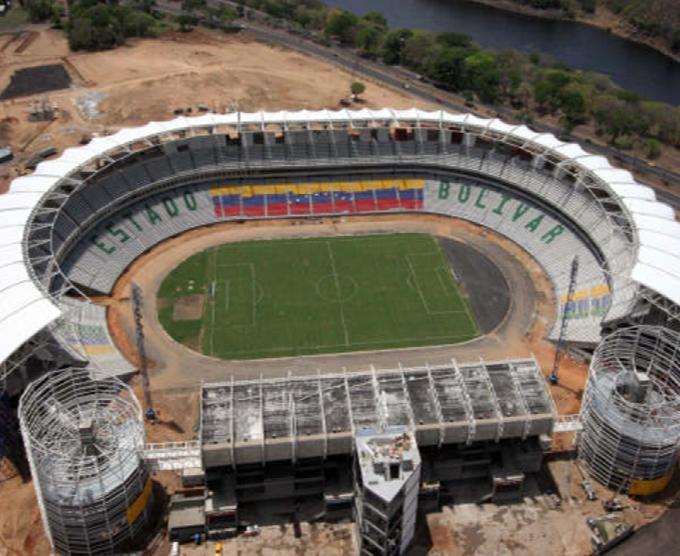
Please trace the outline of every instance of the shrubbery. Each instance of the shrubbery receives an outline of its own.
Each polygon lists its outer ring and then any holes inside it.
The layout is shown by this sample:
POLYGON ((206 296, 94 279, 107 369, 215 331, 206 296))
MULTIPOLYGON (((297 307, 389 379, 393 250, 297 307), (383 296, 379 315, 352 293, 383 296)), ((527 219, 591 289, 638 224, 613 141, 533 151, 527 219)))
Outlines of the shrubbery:
POLYGON ((69 18, 65 27, 71 50, 99 50, 111 48, 124 44, 126 37, 146 37, 155 35, 156 19, 145 10, 151 10, 152 2, 140 3, 137 9, 130 6, 103 3, 96 0, 78 0, 71 4, 69 18))

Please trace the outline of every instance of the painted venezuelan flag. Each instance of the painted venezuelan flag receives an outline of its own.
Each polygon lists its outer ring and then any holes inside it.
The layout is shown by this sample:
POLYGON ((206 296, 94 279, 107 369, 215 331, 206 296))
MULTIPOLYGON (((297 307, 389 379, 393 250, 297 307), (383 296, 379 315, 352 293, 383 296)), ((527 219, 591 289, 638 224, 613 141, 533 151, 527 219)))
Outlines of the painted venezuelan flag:
MULTIPOLYGON (((314 214, 334 214, 396 210, 417 210, 423 207, 424 179, 387 178, 349 181, 302 182, 270 185, 266 184, 214 186, 209 189, 216 217, 243 217, 280 216, 314 214)), ((605 297, 609 292, 593 291, 591 297, 605 297)))

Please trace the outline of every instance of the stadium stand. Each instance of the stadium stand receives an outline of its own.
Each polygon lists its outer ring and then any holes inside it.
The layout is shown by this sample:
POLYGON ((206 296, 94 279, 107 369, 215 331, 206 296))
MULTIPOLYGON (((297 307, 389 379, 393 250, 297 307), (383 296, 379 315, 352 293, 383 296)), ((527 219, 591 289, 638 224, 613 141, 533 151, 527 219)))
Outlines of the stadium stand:
POLYGON ((656 201, 653 190, 637 183, 630 173, 613 168, 606 159, 525 126, 442 112, 381 110, 216 114, 158 122, 93 139, 88 145, 66 150, 60 158, 39 164, 33 175, 17 178, 0 202, 3 219, 15 228, 0 247, 0 274, 7 291, 19 292, 15 310, 0 315, 0 359, 5 358, 58 317, 66 292, 109 292, 117 277, 136 257, 157 243, 193 227, 234 219, 364 213, 388 211, 425 211, 461 218, 489 227, 520 245, 544 267, 554 286, 557 299, 570 320, 568 340, 595 346, 602 326, 644 319, 651 306, 676 317, 680 314, 680 265, 673 249, 680 227, 671 208, 656 201), (573 299, 565 299, 569 263, 574 254, 579 256, 578 288, 573 299), (449 198, 441 198, 442 181, 449 183, 449 198))
POLYGON ((65 316, 56 332, 62 341, 62 345, 67 346, 76 357, 84 361, 89 361, 94 368, 107 375, 124 375, 134 372, 135 368, 122 356, 116 347, 108 331, 108 326, 106 316, 106 307, 75 298, 64 297, 61 301, 61 306, 65 316))

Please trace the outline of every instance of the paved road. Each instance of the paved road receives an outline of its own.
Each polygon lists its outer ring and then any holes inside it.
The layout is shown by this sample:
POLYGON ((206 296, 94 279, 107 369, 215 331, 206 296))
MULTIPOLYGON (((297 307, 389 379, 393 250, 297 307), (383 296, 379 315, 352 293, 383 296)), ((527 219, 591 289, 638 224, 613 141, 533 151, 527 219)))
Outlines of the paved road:
MULTIPOLYGON (((344 67, 354 73, 363 75, 376 81, 398 88, 408 84, 408 92, 414 96, 431 103, 438 103, 442 108, 462 112, 475 112, 446 92, 419 81, 417 74, 398 66, 389 66, 361 58, 345 48, 324 46, 285 31, 277 30, 254 21, 249 20, 242 25, 244 30, 260 39, 282 45, 331 62, 344 67)), ((586 150, 614 159, 643 174, 652 175, 680 189, 680 174, 658 167, 649 167, 645 161, 621 152, 610 147, 587 142, 576 136, 568 136, 568 141, 579 142, 586 150)), ((653 186, 659 199, 680 211, 680 196, 659 187, 653 186)), ((159 0, 155 7, 161 12, 171 15, 178 15, 182 13, 180 4, 166 0, 159 0)), ((531 125, 537 131, 550 133, 565 137, 559 128, 538 122, 531 125)), ((509 121, 514 121, 512 111, 505 107, 492 107, 500 116, 509 121)), ((226 0, 208 0, 208 6, 214 7, 225 6, 235 7, 235 4, 226 0)), ((268 17, 260 12, 259 17, 268 17)), ((481 117, 487 116, 476 114, 481 117)))

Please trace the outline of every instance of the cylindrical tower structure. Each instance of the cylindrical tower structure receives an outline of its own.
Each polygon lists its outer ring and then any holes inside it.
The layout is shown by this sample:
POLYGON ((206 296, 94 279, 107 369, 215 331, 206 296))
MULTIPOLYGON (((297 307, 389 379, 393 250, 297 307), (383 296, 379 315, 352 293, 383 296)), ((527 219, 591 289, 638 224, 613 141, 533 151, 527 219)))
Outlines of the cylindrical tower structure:
POLYGON ((680 334, 662 327, 652 326, 634 326, 616 332, 606 337, 594 352, 581 412, 582 431, 579 438, 579 458, 590 475, 607 487, 634 495, 648 495, 662 491, 669 482, 677 462, 678 448, 680 444, 680 334))
POLYGON ((30 384, 22 396, 19 411, 22 433, 46 532, 55 551, 61 554, 83 555, 120 553, 136 547, 149 531, 152 484, 147 468, 140 455, 144 444, 143 420, 140 405, 130 388, 116 378, 96 376, 88 369, 67 369, 53 372, 30 384))

